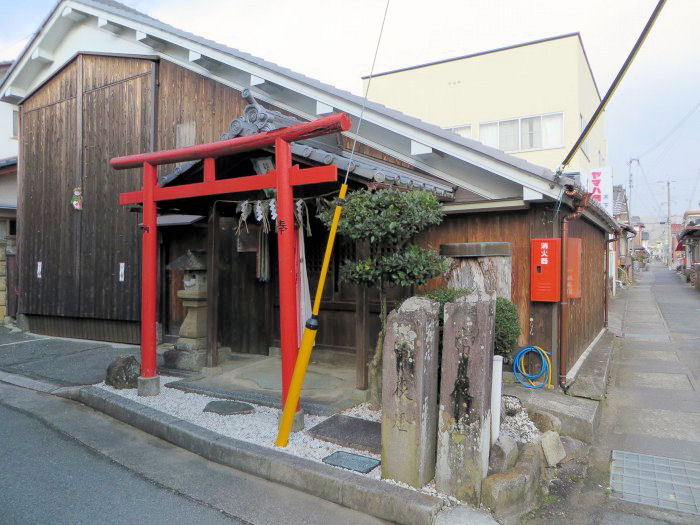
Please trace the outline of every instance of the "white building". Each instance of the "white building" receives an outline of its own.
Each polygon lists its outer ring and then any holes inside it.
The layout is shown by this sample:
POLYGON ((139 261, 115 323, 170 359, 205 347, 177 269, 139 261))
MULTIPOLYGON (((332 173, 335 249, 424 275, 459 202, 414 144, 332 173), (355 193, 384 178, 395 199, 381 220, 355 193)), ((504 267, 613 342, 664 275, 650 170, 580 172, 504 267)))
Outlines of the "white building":
MULTIPOLYGON (((19 115, 17 106, 6 102, 0 101, 0 159, 17 156, 18 147, 19 121, 18 115, 19 115)), ((13 62, 0 62, 0 80, 2 79, 12 63, 13 62)))

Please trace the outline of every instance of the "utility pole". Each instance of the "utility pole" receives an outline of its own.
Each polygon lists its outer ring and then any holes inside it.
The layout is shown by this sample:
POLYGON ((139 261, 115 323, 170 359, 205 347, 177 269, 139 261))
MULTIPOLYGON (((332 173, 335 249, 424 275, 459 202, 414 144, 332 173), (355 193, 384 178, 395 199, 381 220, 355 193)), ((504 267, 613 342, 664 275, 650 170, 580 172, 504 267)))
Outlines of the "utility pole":
POLYGON ((674 247, 672 244, 672 235, 671 212, 671 183, 678 181, 668 179, 665 181, 656 181, 659 183, 665 183, 667 186, 667 220, 666 218, 667 234, 668 249, 667 258, 667 265, 670 269, 672 267, 673 259, 674 247))
POLYGON ((671 181, 667 179, 667 219, 668 233, 669 253, 668 266, 672 268, 674 247, 672 245, 672 238, 671 215, 671 197, 670 193, 671 181))
POLYGON ((636 161, 639 166, 639 159, 635 158, 630 158, 628 162, 629 175, 628 190, 628 199, 627 197, 628 205, 628 225, 632 225, 631 219, 632 217, 632 209, 631 205, 632 201, 633 177, 632 170, 632 163, 636 161))

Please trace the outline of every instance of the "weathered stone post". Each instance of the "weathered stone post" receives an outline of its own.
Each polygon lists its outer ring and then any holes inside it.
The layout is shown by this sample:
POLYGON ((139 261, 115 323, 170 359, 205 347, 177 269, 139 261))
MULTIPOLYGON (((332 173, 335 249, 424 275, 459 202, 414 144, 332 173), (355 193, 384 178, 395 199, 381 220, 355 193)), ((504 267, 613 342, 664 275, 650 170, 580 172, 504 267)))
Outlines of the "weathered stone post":
POLYGON ((431 481, 435 472, 439 327, 439 303, 423 297, 411 297, 402 303, 398 309, 392 311, 388 316, 383 351, 382 398, 383 416, 381 430, 382 452, 382 477, 404 482, 414 487, 421 487, 431 481))
POLYGON ((440 386, 440 403, 438 419, 437 460, 435 481, 437 490, 473 504, 479 505, 482 479, 486 477, 488 470, 490 442, 490 405, 496 299, 495 292, 474 292, 445 305, 440 386))
POLYGON ((479 243, 461 243, 441 244, 440 249, 440 254, 454 258, 455 262, 447 276, 448 288, 490 292, 495 291, 497 296, 511 300, 512 266, 511 258, 512 254, 511 244, 504 242, 483 242, 479 243))
POLYGON ((207 303, 206 256, 204 252, 188 250, 186 254, 178 258, 167 266, 167 270, 184 270, 183 289, 177 292, 177 296, 182 300, 187 312, 179 331, 179 337, 175 344, 175 349, 164 352, 165 367, 187 370, 200 371, 206 362, 207 332, 207 303))

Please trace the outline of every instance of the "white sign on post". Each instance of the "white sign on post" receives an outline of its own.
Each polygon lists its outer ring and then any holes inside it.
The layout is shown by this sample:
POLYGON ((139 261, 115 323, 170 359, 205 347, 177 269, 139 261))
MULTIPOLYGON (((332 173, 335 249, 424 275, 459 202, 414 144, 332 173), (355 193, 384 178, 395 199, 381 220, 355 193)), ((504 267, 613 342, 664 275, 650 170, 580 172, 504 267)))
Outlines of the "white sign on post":
POLYGON ((611 217, 613 214, 613 192, 612 171, 610 167, 593 169, 586 174, 586 179, 584 183, 587 190, 592 193, 592 197, 596 200, 611 217))

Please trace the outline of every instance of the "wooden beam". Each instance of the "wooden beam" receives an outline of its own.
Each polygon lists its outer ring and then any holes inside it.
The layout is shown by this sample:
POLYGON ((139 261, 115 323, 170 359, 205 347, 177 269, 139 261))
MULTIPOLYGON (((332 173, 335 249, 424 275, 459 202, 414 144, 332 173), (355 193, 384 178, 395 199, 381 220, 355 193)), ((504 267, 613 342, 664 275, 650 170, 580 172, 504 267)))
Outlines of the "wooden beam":
POLYGON ((250 77, 250 87, 256 86, 265 83, 265 79, 262 78, 251 74, 250 77))
POLYGON ((410 153, 412 156, 421 155, 427 155, 432 153, 433 149, 430 147, 417 141, 411 140, 410 143, 410 153))
POLYGON ((60 16, 64 19, 70 20, 74 22, 79 22, 83 20, 87 16, 83 13, 78 11, 71 7, 65 7, 60 16))
POLYGON ((41 48, 42 47, 37 47, 32 53, 31 58, 30 58, 33 62, 44 65, 52 63, 54 59, 53 54, 46 50, 41 48))
POLYGON ((165 48, 166 42, 141 31, 136 31, 135 36, 136 40, 156 50, 161 50, 165 48))
POLYGON ((114 23, 102 17, 98 17, 97 26, 99 28, 114 34, 118 34, 122 32, 125 28, 122 26, 114 23))
POLYGON ((333 113, 334 109, 333 107, 324 103, 317 101, 316 102, 316 107, 315 114, 318 115, 328 114, 333 113))
POLYGON ((539 201, 544 199, 543 194, 537 191, 531 189, 527 187, 523 186, 523 200, 527 202, 528 201, 539 201))

